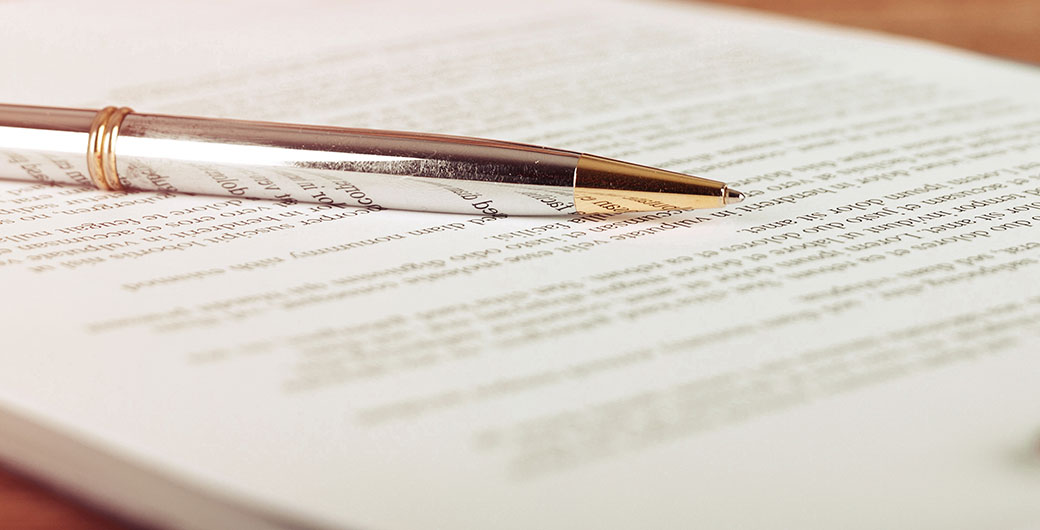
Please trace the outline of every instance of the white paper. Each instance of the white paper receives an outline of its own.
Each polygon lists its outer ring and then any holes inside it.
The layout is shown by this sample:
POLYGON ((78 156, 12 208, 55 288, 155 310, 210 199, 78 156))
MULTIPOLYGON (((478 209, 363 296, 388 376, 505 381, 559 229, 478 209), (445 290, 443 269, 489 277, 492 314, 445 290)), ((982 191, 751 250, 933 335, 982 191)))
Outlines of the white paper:
POLYGON ((233 197, 119 195, 14 182, 0 182, 0 267, 3 283, 0 415, 16 428, 0 447, 3 457, 130 516, 177 526, 214 527, 222 518, 199 506, 207 498, 270 523, 352 528, 1015 528, 1040 521, 1040 435, 1037 344, 1040 331, 1040 78, 1034 69, 919 43, 694 5, 549 3, 522 6, 342 4, 312 0, 290 10, 276 3, 113 5, 110 12, 71 2, 0 3, 2 98, 13 103, 77 106, 128 105, 140 111, 279 120, 486 136, 579 150, 724 180, 750 197, 726 210, 575 218, 503 218, 282 205, 233 197), (183 488, 184 499, 134 486, 134 469, 183 488), (107 460, 46 449, 50 439, 102 452, 123 464, 86 465, 107 460), (95 28, 115 21, 120 30, 99 38, 95 28))

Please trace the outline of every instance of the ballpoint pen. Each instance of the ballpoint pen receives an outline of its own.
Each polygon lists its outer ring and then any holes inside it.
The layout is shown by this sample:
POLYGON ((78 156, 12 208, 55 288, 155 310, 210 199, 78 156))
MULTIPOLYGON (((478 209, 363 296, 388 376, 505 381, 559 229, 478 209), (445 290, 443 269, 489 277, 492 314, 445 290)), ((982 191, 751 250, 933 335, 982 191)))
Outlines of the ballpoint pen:
POLYGON ((721 182, 577 152, 503 141, 433 134, 135 113, 127 107, 92 110, 0 104, 0 178, 89 186, 105 190, 141 190, 259 198, 380 210, 386 208, 491 215, 553 215, 714 208, 741 201, 744 196, 721 182))

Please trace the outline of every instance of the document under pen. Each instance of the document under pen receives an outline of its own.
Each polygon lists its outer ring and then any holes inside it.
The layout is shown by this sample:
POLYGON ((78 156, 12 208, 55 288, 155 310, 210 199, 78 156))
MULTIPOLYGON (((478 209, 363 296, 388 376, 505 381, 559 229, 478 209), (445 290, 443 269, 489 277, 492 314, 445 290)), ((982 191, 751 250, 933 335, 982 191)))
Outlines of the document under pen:
MULTIPOLYGON (((530 217, 426 213, 256 200, 236 196, 116 195, 70 187, 0 182, 0 320, 0 459, 102 506, 150 524, 190 527, 314 528, 1014 528, 1040 521, 1036 454, 1040 316, 1040 74, 1029 68, 922 43, 697 5, 545 2, 515 6, 410 6, 406 17, 390 6, 308 2, 284 14, 276 4, 158 4, 121 27, 119 40, 88 38, 105 16, 84 3, 0 2, 0 20, 52 20, 62 34, 37 34, 28 23, 0 35, 0 66, 19 75, 0 78, 0 99, 21 104, 97 108, 116 102, 151 112, 447 133, 561 147, 725 181, 747 198, 720 210, 530 217), (107 60, 91 64, 45 43, 59 38, 107 60), (190 12, 210 13, 182 39, 190 12), (77 80, 113 79, 112 89, 77 80)), ((19 160, 0 152, 2 162, 42 176, 73 170, 57 159, 19 160)), ((238 186, 267 186, 245 177, 238 186)))

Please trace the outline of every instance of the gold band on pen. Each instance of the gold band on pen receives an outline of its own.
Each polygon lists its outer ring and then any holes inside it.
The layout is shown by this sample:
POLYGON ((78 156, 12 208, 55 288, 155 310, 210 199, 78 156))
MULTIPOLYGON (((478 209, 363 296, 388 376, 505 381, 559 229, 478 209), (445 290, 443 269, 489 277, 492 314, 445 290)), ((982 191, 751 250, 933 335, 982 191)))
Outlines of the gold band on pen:
POLYGON ((108 117, 117 109, 111 106, 103 108, 99 111, 93 120, 89 131, 88 140, 87 163, 90 176, 95 185, 99 189, 106 190, 110 189, 107 184, 103 175, 100 144, 105 131, 108 117))
POLYGON ((101 109, 95 117, 90 128, 88 138, 87 165, 90 176, 96 187, 101 190, 118 191, 124 190, 119 178, 116 164, 115 145, 122 122, 126 115, 131 113, 132 109, 126 107, 118 108, 109 106, 101 109))

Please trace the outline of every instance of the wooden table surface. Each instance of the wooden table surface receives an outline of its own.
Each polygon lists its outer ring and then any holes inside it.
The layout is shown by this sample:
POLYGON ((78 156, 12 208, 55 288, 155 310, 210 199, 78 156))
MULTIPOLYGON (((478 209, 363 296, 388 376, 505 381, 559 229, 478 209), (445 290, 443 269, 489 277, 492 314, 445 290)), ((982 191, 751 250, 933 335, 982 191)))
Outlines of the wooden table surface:
MULTIPOLYGON (((999 56, 1040 64, 1040 38, 1037 31, 1040 20, 1040 0, 725 0, 715 0, 719 3, 758 8, 813 19, 923 38, 999 56)), ((0 528, 23 530, 124 530, 132 527, 108 515, 96 511, 10 470, 0 467, 0 528)))

